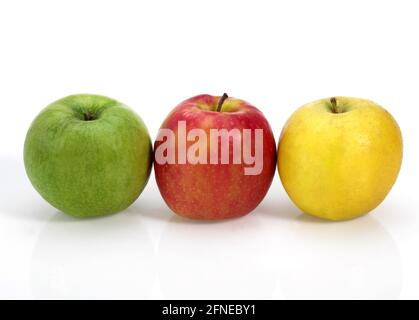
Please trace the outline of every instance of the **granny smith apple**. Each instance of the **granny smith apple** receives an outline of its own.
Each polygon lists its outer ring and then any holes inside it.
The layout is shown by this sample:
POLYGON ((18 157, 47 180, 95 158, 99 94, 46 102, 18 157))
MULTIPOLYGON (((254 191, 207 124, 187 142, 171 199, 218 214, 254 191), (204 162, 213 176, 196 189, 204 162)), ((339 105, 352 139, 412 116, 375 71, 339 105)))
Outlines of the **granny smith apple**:
POLYGON ((176 214, 192 219, 215 220, 239 217, 249 213, 258 206, 266 194, 271 184, 276 169, 276 146, 273 134, 269 124, 262 112, 246 101, 226 96, 215 96, 204 94, 188 99, 178 105, 164 120, 155 143, 155 159, 154 164, 156 180, 160 191, 166 203, 176 214))
POLYGON ((152 163, 152 150, 151 141, 145 124, 133 111, 123 104, 113 99, 99 95, 81 94, 66 97, 49 105, 37 116, 31 125, 27 134, 24 147, 24 161, 27 174, 32 184, 44 199, 60 211, 76 217, 89 217, 111 214, 125 209, 137 199, 148 181, 152 163))
POLYGON ((403 148, 401 131, 394 118, 384 108, 369 100, 345 97, 333 97, 312 102, 301 107, 289 118, 281 134, 278 149, 278 168, 280 177, 286 191, 292 200, 303 212, 319 217, 332 220, 342 220, 354 218, 370 212, 383 201, 395 182, 401 166, 403 148))

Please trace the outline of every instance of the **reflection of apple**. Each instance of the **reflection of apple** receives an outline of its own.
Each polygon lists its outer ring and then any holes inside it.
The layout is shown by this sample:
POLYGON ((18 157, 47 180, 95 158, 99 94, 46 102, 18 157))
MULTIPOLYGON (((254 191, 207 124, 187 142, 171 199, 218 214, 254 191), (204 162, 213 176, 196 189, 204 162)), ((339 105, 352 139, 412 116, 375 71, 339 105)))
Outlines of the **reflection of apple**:
POLYGON ((396 180, 402 162, 402 138, 400 130, 394 118, 380 106, 368 100, 343 97, 336 97, 312 102, 302 107, 293 114, 286 124, 281 135, 278 152, 278 169, 283 184, 292 201, 304 212, 315 216, 333 220, 351 219, 371 211, 383 201, 396 180))
POLYGON ((147 230, 141 221, 143 217, 130 213, 111 216, 101 219, 75 220, 61 214, 57 214, 47 221, 38 238, 33 249, 33 254, 31 262, 31 275, 32 293, 35 299, 145 299, 150 297, 156 276, 156 269, 153 244, 147 230))
POLYGON ((140 118, 126 106, 110 98, 94 95, 72 95, 52 103, 39 114, 32 124, 27 134, 24 151, 25 168, 32 184, 45 200, 58 209, 68 214, 79 217, 96 216, 114 213, 123 210, 136 200, 147 182, 150 173, 152 157, 151 142, 146 127, 140 118))
POLYGON ((157 254, 158 274, 160 289, 164 299, 269 299, 274 296, 276 284, 276 268, 272 262, 278 254, 278 250, 272 255, 272 246, 270 242, 270 235, 266 232, 262 215, 254 214, 238 220, 226 220, 212 223, 186 220, 173 216, 167 223, 159 242, 157 254))
POLYGON ((287 238, 287 246, 283 247, 283 255, 287 257, 277 264, 278 276, 278 285, 284 299, 396 299, 400 297, 403 279, 401 258, 396 244, 390 233, 379 222, 373 215, 366 216, 342 223, 328 223, 306 215, 300 215, 295 220, 291 221, 280 235, 287 238))
POLYGON ((183 102, 172 111, 161 126, 161 130, 168 130, 174 133, 175 144, 167 147, 166 153, 175 154, 177 158, 176 163, 160 163, 162 145, 167 144, 167 140, 157 140, 155 144, 155 173, 158 186, 163 197, 169 207, 176 213, 182 216, 195 219, 222 219, 242 216, 250 212, 261 202, 268 190, 275 172, 276 154, 274 137, 267 121, 260 111, 246 102, 239 99, 206 95, 199 95, 183 102), (261 149, 261 171, 250 176, 245 173, 250 166, 244 161, 234 163, 234 150, 233 146, 236 142, 241 140, 243 153, 246 147, 257 158, 255 151, 261 149), (231 161, 223 163, 222 157, 223 151, 221 142, 217 145, 207 142, 222 140, 211 140, 211 132, 218 131, 222 129, 229 132, 235 129, 242 133, 242 137, 229 136, 226 153, 231 161), (190 155, 191 146, 198 147, 200 157, 204 153, 202 162, 194 163, 187 161, 180 163, 178 154, 184 144, 190 155), (184 123, 187 135, 198 130, 206 136, 202 139, 181 141, 181 123, 184 123), (250 130, 252 135, 251 142, 245 140, 244 130, 250 130), (259 129, 263 139, 258 139, 255 132, 259 129), (212 163, 209 158, 217 152, 212 163), (255 147, 260 140, 260 148, 255 147))

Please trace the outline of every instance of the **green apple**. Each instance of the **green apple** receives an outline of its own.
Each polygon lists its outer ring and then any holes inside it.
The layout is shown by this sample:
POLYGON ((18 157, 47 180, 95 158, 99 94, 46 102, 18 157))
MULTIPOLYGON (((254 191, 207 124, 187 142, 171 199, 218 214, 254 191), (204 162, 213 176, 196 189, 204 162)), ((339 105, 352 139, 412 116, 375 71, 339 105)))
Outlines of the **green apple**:
POLYGON ((125 105, 108 97, 86 94, 67 96, 51 104, 38 115, 31 125, 27 134, 24 147, 24 161, 27 174, 32 184, 44 199, 60 211, 76 217, 91 217, 116 213, 126 208, 136 200, 147 183, 150 174, 152 161, 152 150, 151 141, 146 127, 141 118, 125 105))

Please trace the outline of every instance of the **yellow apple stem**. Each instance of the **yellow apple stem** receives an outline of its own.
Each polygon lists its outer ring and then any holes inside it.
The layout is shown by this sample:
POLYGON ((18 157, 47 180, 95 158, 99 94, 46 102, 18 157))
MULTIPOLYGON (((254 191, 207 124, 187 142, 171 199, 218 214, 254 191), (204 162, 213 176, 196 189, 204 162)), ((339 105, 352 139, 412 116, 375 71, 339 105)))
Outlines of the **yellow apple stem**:
POLYGON ((337 105, 337 101, 335 97, 331 97, 333 98, 330 98, 330 100, 332 107, 332 112, 335 113, 339 113, 339 111, 337 105))
POLYGON ((224 102, 228 97, 229 96, 225 93, 224 93, 219 100, 217 108, 217 112, 220 112, 223 104, 224 102))

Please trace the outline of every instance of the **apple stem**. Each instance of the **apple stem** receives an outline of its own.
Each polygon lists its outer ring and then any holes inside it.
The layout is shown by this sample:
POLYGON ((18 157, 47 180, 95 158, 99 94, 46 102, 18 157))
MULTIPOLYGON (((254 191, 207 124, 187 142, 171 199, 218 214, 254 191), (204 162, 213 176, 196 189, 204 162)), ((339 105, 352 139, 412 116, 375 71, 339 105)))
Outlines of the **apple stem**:
POLYGON ((332 112, 335 113, 339 113, 337 106, 337 101, 335 97, 331 97, 333 98, 330 98, 330 100, 332 107, 332 112))
POLYGON ((229 96, 225 93, 224 93, 219 100, 217 108, 217 112, 220 112, 223 104, 224 102, 228 97, 229 96))
POLYGON ((84 112, 84 120, 86 121, 90 121, 95 119, 95 115, 94 114, 90 112, 86 112, 85 114, 84 112))

